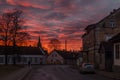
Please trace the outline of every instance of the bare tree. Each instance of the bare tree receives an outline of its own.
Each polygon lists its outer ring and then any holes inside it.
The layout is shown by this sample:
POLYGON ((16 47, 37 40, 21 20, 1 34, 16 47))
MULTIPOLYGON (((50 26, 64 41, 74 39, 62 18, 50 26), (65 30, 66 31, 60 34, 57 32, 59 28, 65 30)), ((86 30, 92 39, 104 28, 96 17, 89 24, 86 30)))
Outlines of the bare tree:
POLYGON ((4 45, 4 46, 9 45, 9 44, 11 41, 13 46, 17 45, 17 43, 19 43, 29 39, 30 38, 29 34, 24 30, 28 27, 23 25, 25 23, 24 18, 21 17, 23 14, 22 10, 14 10, 6 13, 3 13, 2 17, 0 19, 0 40, 2 40, 4 45))
POLYGON ((24 20, 21 16, 23 15, 23 12, 20 10, 15 10, 14 12, 13 10, 12 17, 12 29, 10 33, 12 37, 11 36, 12 45, 15 46, 17 45, 17 43, 24 41, 30 38, 29 35, 25 30, 26 26, 23 26, 24 22, 24 20), (23 30, 24 30, 24 31, 23 32, 23 30))
POLYGON ((0 40, 4 43, 2 44, 6 47, 4 47, 5 61, 5 64, 7 64, 7 51, 8 53, 7 49, 8 51, 7 46, 9 45, 10 39, 10 33, 9 33, 11 30, 11 23, 12 25, 11 21, 12 17, 11 19, 11 13, 5 13, 1 16, 0 21, 0 40))
POLYGON ((11 30, 11 13, 5 13, 1 16, 0 23, 0 40, 4 41, 3 42, 3 45, 5 46, 9 46, 8 45, 10 39, 10 35, 9 33, 11 30))
POLYGON ((49 43, 49 48, 52 50, 59 50, 61 47, 61 42, 57 39, 51 39, 49 43))
MULTIPOLYGON (((3 42, 5 46, 5 51, 7 52, 7 50, 6 49, 10 42, 13 47, 13 53, 16 54, 18 53, 15 51, 19 51, 17 49, 17 44, 25 41, 29 39, 30 38, 29 34, 25 31, 26 28, 27 27, 22 25, 25 23, 23 18, 21 17, 23 14, 22 10, 16 10, 18 9, 14 10, 13 10, 9 12, 5 13, 4 12, 1 18, 0 27, 0 38, 3 42)), ((4 54, 6 54, 6 65, 7 63, 7 53, 4 54)))
POLYGON ((13 51, 14 55, 13 60, 15 65, 16 63, 16 57, 19 56, 17 47, 17 43, 22 42, 28 39, 29 38, 29 34, 28 33, 24 31, 26 27, 24 25, 23 27, 24 21, 25 20, 21 17, 23 14, 24 13, 20 10, 14 10, 12 13, 12 29, 10 33, 11 35, 11 39, 14 50, 13 51))

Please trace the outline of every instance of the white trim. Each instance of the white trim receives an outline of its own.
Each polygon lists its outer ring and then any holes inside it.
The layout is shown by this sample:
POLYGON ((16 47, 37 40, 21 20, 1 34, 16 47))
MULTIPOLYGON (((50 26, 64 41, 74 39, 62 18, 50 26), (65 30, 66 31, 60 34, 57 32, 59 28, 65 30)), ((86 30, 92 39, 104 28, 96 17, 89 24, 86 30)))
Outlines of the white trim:
POLYGON ((41 50, 41 47, 39 47, 42 53, 45 54, 45 53, 42 48, 41 50))
MULTIPOLYGON (((120 66, 120 58, 119 59, 116 59, 116 53, 115 49, 116 51, 115 46, 118 45, 120 46, 120 43, 119 41, 119 43, 115 43, 114 46, 114 65, 116 65, 120 66)), ((119 57, 120 57, 120 53, 119 52, 119 57)), ((120 48, 119 46, 119 51, 120 49, 120 48)))

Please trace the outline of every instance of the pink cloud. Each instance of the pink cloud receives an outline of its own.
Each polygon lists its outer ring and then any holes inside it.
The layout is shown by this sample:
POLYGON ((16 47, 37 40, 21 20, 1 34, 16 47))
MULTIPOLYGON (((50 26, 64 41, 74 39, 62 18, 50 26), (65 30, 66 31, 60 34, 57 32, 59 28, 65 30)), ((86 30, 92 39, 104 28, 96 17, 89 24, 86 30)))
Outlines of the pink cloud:
MULTIPOLYGON (((14 8, 21 8, 23 9, 25 13, 24 17, 26 18, 26 22, 25 25, 28 26, 29 26, 27 30, 31 35, 33 40, 37 40, 37 39, 40 34, 41 38, 46 39, 57 38, 61 40, 67 39, 69 40, 74 38, 75 39, 79 39, 75 41, 77 42, 75 43, 80 45, 77 46, 80 47, 81 43, 79 42, 77 43, 81 38, 81 36, 83 33, 83 29, 88 25, 97 22, 109 13, 109 12, 113 10, 111 9, 118 8, 120 3, 118 0, 113 1, 113 0, 75 0, 0 0, 0 5, 1 5, 0 9, 6 9, 4 10, 0 10, 2 12, 8 11, 9 9, 14 8)), ((75 46, 74 48, 76 48, 75 46)))
POLYGON ((35 3, 25 0, 19 0, 21 1, 15 0, 6 0, 7 3, 11 5, 16 5, 14 6, 18 5, 26 7, 30 7, 43 9, 49 9, 50 7, 50 6, 38 4, 39 3, 35 3))

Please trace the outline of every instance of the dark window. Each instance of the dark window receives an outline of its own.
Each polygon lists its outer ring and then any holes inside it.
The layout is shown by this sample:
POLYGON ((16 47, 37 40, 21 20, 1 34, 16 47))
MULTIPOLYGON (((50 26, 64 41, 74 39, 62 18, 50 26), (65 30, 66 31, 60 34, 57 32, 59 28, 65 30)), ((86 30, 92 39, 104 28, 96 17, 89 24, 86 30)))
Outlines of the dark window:
POLYGON ((27 57, 23 57, 23 62, 26 63, 27 61, 27 57))
POLYGON ((104 23, 103 22, 102 27, 105 27, 107 25, 104 23))
POLYGON ((2 57, 0 57, 0 63, 3 63, 4 62, 4 58, 2 57))
POLYGON ((120 58, 120 45, 118 44, 116 45, 115 46, 115 58, 118 59, 120 58))
POLYGON ((38 61, 38 58, 36 56, 34 59, 35 63, 39 62, 38 61))
POLYGON ((7 61, 9 64, 10 62, 10 56, 8 56, 7 61))
POLYGON ((50 61, 53 62, 53 60, 50 61))
POLYGON ((32 57, 29 57, 29 60, 32 61, 32 57))
POLYGON ((52 54, 52 57, 54 57, 54 54, 52 54))
POLYGON ((115 21, 114 20, 110 20, 109 25, 109 26, 113 28, 114 26, 115 28, 115 21))
POLYGON ((100 52, 100 65, 102 62, 102 54, 100 52))

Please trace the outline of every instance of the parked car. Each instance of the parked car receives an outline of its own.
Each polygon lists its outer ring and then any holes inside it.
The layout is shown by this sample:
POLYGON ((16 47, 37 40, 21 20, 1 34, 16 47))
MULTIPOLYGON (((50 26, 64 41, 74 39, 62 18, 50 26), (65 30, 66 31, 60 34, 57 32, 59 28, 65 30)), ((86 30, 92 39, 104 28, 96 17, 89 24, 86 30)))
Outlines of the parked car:
POLYGON ((95 73, 94 65, 89 63, 83 63, 79 69, 80 72, 83 73, 95 73))

